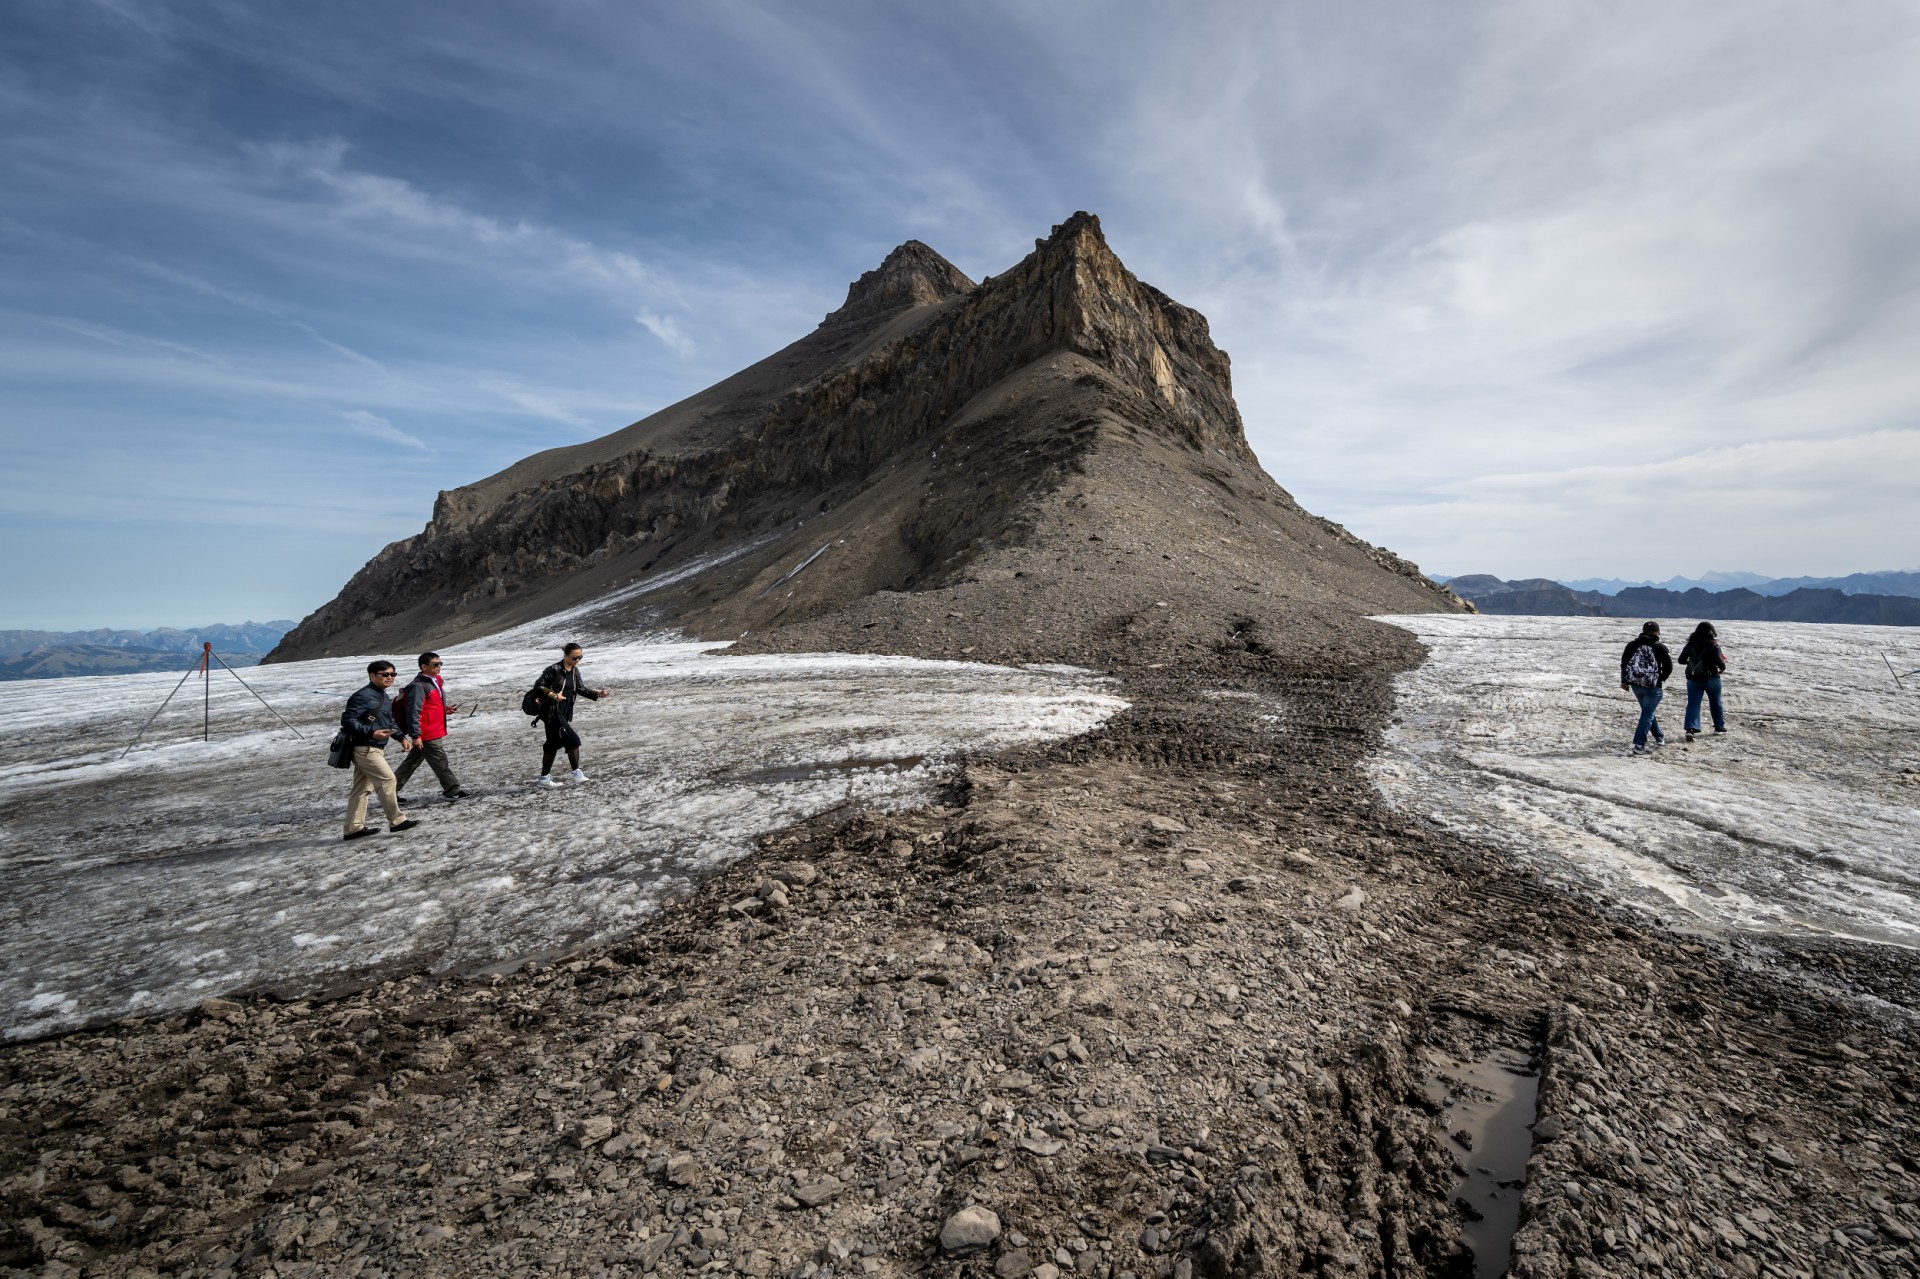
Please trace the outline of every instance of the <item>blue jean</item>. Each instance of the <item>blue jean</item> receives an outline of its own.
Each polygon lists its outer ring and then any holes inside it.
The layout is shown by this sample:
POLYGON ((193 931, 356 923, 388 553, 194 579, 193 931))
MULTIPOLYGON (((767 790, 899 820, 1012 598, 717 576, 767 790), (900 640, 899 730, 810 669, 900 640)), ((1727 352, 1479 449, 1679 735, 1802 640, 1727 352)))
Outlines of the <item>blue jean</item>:
POLYGON ((1664 695, 1664 688, 1657 686, 1649 688, 1635 685, 1632 690, 1640 705, 1640 714, 1633 740, 1635 748, 1644 748, 1650 731, 1655 740, 1664 742, 1664 734, 1654 714, 1664 695))
POLYGON ((1684 725, 1686 731, 1696 733, 1701 731, 1701 705, 1703 694, 1708 701, 1715 730, 1725 730, 1725 723, 1721 698, 1721 679, 1717 675, 1704 680, 1687 679, 1687 702, 1684 725))

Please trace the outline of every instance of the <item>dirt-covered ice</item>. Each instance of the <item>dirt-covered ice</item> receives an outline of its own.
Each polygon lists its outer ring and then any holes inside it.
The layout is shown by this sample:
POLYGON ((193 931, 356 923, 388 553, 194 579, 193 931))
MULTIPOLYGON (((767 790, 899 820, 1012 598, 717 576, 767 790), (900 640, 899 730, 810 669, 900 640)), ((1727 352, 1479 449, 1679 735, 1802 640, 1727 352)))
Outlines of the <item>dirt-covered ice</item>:
POLYGON ((0 748, 0 1025, 10 1037, 38 1034, 102 1017, 158 1011, 257 984, 307 989, 339 976, 403 965, 466 966, 524 957, 628 930, 692 876, 743 853, 753 837, 854 797, 872 805, 924 800, 939 780, 943 758, 1086 732, 1125 704, 1089 673, 852 655, 713 656, 711 644, 648 644, 593 648, 584 673, 615 694, 578 710, 589 783, 544 793, 532 790, 542 736, 517 709, 520 696, 554 653, 489 645, 445 650, 448 693, 457 705, 449 752, 473 798, 448 806, 425 768, 406 788, 421 827, 343 845, 339 836, 349 774, 325 767, 324 752, 347 694, 364 683, 365 658, 318 660, 242 670, 241 675, 307 735, 299 741, 225 671, 212 680, 212 741, 201 742, 202 683, 193 679, 138 748, 121 760, 120 750, 179 677, 150 674, 0 685, 0 711, 10 728, 0 748))
MULTIPOLYGON (((1920 684, 1898 689, 1885 659, 1904 671, 1920 664, 1920 636, 1901 628, 1729 622, 1716 624, 1731 666, 1723 682, 1730 733, 1683 743, 1684 677, 1676 676, 1659 711, 1669 745, 1639 758, 1629 752, 1637 705, 1618 685, 1619 654, 1639 625, 1621 619, 1431 615, 1385 618, 1416 633, 1431 649, 1426 663, 1399 678, 1396 716, 1373 776, 1389 798, 1464 833, 1507 847, 1675 920, 1759 930, 1800 930, 1920 946, 1920 684)), ((1692 626, 1675 621, 1664 638, 1676 654, 1692 626)))

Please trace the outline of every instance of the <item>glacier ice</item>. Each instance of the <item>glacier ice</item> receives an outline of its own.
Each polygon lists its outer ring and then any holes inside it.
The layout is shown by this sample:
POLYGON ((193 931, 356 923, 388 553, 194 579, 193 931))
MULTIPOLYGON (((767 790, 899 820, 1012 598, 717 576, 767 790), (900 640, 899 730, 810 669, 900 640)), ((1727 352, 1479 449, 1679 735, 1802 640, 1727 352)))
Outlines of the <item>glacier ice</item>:
MULTIPOLYGON (((1619 688, 1619 655, 1639 624, 1623 619, 1428 615, 1383 618, 1415 633, 1430 649, 1427 662, 1397 679, 1396 720, 1372 769, 1378 788, 1399 805, 1675 922, 1696 926, 1827 934, 1909 946, 1920 944, 1920 736, 1920 689, 1899 690, 1884 659, 1913 666, 1920 636, 1905 628, 1726 621, 1715 624, 1731 664, 1723 683, 1730 734, 1683 744, 1684 679, 1676 675, 1659 712, 1670 745, 1641 758, 1629 754, 1637 703, 1619 688)), ((1666 639, 1676 656, 1692 625, 1675 621, 1666 639)))
MULTIPOLYGON (((419 828, 345 844, 339 838, 349 773, 326 768, 323 757, 346 696, 365 682, 363 656, 248 668, 245 678, 307 735, 298 741, 227 674, 213 675, 211 741, 200 741, 202 688, 196 678, 124 760, 119 752, 179 675, 134 675, 0 684, 0 706, 11 729, 0 748, 0 1022, 9 1038, 36 1035, 103 1018, 166 1010, 239 988, 315 989, 349 977, 408 967, 458 968, 548 953, 629 930, 695 877, 744 853, 755 836, 850 800, 876 806, 925 801, 955 754, 1052 740, 1090 730, 1126 704, 1092 673, 840 654, 727 656, 695 643, 624 643, 589 648, 584 675, 614 693, 577 711, 589 783, 535 792, 541 735, 518 710, 520 695, 556 653, 519 636, 442 649, 454 716, 448 746, 456 771, 477 796, 454 805, 418 803, 419 828)), ((437 802, 438 786, 424 767, 408 785, 408 798, 437 802)), ((407 679, 415 662, 393 655, 407 679)))

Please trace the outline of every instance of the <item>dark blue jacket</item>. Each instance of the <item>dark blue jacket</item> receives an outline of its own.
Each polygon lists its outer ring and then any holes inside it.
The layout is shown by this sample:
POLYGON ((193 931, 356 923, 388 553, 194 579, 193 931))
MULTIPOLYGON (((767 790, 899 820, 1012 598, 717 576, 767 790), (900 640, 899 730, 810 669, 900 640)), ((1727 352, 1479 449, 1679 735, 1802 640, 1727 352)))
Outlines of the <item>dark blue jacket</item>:
POLYGON ((376 739, 371 735, 375 729, 387 729, 393 734, 388 740, 398 739, 398 727, 394 718, 392 703, 384 689, 370 683, 351 696, 342 715, 341 724, 354 746, 384 747, 385 741, 376 739))

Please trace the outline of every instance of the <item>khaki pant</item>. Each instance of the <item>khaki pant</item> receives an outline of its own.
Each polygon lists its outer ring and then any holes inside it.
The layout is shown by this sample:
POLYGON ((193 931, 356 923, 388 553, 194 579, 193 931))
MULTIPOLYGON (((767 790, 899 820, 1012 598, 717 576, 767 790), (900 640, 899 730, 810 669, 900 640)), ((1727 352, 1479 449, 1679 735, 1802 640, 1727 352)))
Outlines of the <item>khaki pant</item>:
POLYGON ((344 831, 350 834, 363 826, 369 793, 377 794, 390 826, 397 825, 403 820, 398 803, 394 774, 387 762, 383 748, 371 746, 355 746, 353 750, 353 781, 350 789, 344 831))
POLYGON ((450 797, 461 790, 461 784, 451 768, 442 738, 421 743, 409 752, 395 773, 396 792, 402 788, 423 762, 431 768, 445 795, 450 797))

